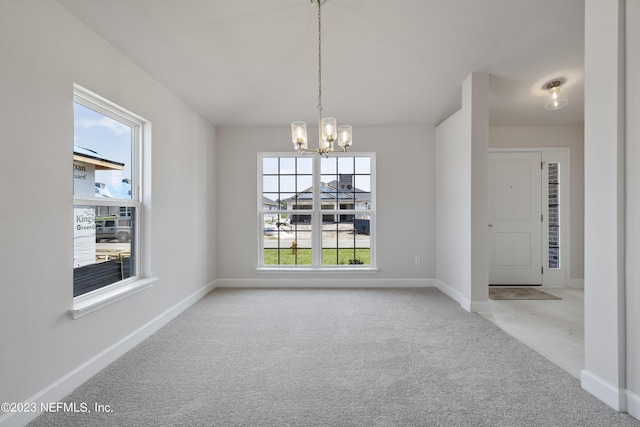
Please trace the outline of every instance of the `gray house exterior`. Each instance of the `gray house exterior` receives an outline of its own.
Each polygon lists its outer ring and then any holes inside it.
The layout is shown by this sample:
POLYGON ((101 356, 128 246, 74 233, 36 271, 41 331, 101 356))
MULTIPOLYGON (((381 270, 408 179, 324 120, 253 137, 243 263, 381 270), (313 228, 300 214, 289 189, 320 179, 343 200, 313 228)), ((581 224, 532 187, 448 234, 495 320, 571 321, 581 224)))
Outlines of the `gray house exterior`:
MULTIPOLYGON (((326 210, 366 210, 370 208, 371 198, 371 193, 357 188, 351 184, 352 176, 348 175, 345 179, 342 175, 339 180, 335 180, 328 183, 320 182, 320 197, 321 209, 326 210)), ((313 201, 313 187, 310 187, 285 200, 286 205, 288 210, 311 210, 313 201)), ((352 222, 360 216, 352 213, 346 214, 336 214, 332 213, 323 215, 322 221, 331 223, 348 222, 352 222)), ((310 222, 311 216, 302 214, 294 214, 291 219, 291 223, 310 222)), ((369 218, 363 213, 362 218, 369 218)))

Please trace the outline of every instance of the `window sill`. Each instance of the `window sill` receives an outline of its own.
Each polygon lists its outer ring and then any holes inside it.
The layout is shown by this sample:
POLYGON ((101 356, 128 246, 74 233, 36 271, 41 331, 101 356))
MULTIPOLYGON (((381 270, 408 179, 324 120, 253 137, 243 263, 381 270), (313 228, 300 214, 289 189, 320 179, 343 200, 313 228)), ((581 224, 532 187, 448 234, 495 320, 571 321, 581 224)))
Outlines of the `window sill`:
POLYGON ((144 278, 121 284, 100 289, 74 298, 73 303, 73 307, 69 311, 74 320, 76 319, 143 290, 151 287, 152 283, 159 279, 155 278, 144 278))
POLYGON ((317 272, 340 273, 375 273, 380 270, 376 267, 284 267, 281 266, 277 267, 259 267, 255 270, 260 273, 268 273, 273 272, 277 273, 282 272, 317 272))

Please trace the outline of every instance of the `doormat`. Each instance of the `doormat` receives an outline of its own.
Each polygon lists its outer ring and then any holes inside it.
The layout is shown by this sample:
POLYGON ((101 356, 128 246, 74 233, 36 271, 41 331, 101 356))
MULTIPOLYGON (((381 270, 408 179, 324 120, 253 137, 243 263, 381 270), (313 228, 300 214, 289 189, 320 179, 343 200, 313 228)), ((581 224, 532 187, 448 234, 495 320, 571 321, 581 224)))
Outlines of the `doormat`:
POLYGON ((513 288, 507 287, 489 287, 489 298, 493 300, 560 300, 561 298, 539 290, 538 289, 522 287, 513 288))

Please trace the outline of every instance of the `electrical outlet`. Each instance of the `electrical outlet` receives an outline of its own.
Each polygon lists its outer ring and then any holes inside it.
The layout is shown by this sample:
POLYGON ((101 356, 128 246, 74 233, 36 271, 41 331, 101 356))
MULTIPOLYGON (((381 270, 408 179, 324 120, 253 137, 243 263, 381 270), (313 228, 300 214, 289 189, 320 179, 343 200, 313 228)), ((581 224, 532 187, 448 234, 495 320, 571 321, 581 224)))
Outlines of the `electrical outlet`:
POLYGON ((421 261, 420 257, 415 257, 415 265, 417 266, 421 265, 421 261))

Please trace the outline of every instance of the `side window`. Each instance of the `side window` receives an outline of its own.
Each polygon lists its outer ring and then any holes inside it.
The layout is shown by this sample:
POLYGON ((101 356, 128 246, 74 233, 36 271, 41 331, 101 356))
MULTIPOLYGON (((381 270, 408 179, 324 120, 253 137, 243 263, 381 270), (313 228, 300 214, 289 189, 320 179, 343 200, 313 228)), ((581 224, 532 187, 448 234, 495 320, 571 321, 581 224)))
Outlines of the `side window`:
POLYGON ((74 95, 73 187, 74 194, 74 273, 73 296, 77 297, 102 288, 126 281, 134 280, 139 276, 138 251, 141 200, 139 192, 141 175, 140 171, 142 120, 125 110, 86 91, 75 88, 74 95))

